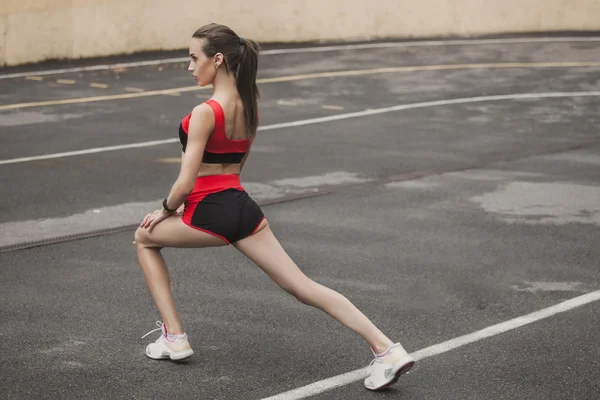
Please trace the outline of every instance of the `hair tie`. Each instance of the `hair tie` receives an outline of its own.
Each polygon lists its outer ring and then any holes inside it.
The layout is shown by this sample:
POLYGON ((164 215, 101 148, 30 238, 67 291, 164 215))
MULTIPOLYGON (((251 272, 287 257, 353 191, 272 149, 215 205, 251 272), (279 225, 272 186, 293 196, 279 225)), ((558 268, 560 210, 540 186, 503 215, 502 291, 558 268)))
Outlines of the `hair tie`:
POLYGON ((245 42, 243 37, 239 37, 239 43, 240 45, 244 45, 245 43, 245 42))

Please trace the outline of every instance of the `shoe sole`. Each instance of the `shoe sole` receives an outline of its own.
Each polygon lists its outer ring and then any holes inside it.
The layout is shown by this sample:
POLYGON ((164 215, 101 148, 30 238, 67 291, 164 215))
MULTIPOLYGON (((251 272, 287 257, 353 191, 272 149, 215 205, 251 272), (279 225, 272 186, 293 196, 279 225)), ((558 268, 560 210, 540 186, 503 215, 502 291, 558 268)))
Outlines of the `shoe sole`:
POLYGON ((412 368, 415 363, 414 361, 410 361, 404 364, 401 364, 401 367, 395 372, 393 377, 390 381, 379 387, 375 388, 371 388, 367 387, 367 389, 374 391, 382 390, 386 389, 397 382, 399 380, 400 376, 406 373, 412 368))
POLYGON ((180 352, 170 355, 170 359, 173 360, 177 361, 182 360, 189 358, 195 353, 191 349, 186 351, 180 352))
POLYGON ((172 354, 163 355, 156 357, 150 355, 150 354, 146 353, 147 357, 151 358, 152 359, 159 360, 170 359, 174 361, 178 361, 183 360, 189 358, 194 354, 193 350, 189 350, 172 354))

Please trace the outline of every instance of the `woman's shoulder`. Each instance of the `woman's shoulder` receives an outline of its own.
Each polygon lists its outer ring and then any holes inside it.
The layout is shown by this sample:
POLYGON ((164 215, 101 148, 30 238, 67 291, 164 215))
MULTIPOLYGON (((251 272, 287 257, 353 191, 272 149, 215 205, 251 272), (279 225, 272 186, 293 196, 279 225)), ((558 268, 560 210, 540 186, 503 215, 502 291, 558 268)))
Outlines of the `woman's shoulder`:
POLYGON ((205 102, 204 102, 192 108, 192 112, 188 114, 189 115, 184 118, 188 120, 190 124, 198 124, 201 126, 206 126, 213 127, 215 119, 213 111, 211 107, 205 102))
POLYGON ((206 101, 195 106, 190 114, 190 116, 194 117, 198 116, 202 117, 203 116, 205 117, 213 114, 212 108, 210 104, 212 102, 209 100, 206 101))

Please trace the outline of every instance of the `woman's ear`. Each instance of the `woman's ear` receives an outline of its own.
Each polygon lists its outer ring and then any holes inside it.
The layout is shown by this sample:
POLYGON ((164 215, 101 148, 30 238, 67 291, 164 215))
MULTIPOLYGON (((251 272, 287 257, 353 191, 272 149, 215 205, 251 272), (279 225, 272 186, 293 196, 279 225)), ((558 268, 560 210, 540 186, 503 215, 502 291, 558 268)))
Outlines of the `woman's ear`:
POLYGON ((214 55, 215 68, 217 68, 217 70, 222 63, 223 63, 224 57, 222 53, 218 53, 214 55))

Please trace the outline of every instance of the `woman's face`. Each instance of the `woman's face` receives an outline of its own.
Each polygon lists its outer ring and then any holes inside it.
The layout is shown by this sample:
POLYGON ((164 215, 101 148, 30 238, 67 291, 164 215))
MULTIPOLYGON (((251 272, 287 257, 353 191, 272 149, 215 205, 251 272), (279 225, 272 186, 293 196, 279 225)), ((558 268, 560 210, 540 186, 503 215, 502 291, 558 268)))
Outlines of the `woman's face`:
POLYGON ((188 69, 192 74, 198 83, 198 85, 202 87, 212 83, 216 75, 218 67, 221 63, 222 55, 219 53, 212 57, 206 57, 203 51, 204 45, 206 39, 202 38, 192 38, 189 47, 190 56, 191 60, 188 69))

